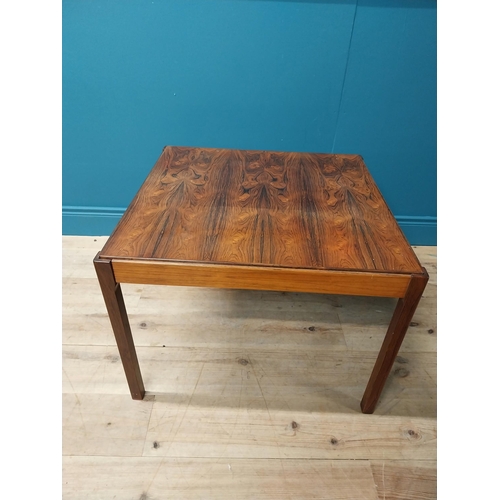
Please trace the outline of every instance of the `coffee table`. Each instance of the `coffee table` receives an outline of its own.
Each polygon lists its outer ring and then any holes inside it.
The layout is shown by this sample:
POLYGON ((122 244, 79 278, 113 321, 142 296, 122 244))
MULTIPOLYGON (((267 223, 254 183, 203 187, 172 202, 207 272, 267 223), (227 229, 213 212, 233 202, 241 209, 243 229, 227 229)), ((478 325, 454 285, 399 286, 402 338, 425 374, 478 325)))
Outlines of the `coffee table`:
POLYGON ((390 297, 399 299, 361 402, 362 413, 373 413, 413 315, 429 278, 404 236, 369 172, 361 156, 179 147, 167 146, 163 152, 103 248, 93 260, 121 358, 132 399, 143 399, 145 391, 120 284, 125 283, 284 291, 390 297))

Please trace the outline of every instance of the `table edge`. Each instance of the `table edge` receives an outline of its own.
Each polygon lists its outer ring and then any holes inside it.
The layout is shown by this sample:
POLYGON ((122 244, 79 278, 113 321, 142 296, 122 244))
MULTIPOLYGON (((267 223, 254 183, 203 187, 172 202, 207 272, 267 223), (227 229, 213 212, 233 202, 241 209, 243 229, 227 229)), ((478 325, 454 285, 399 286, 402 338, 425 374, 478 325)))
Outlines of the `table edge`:
POLYGON ((98 255, 95 260, 104 260, 111 263, 116 282, 121 283, 182 286, 280 291, 388 297, 404 298, 412 276, 419 274, 427 274, 424 267, 421 273, 393 273, 335 270, 232 265, 209 263, 181 262, 116 259, 106 259, 98 255))
POLYGON ((148 257, 109 255, 101 253, 97 255, 102 259, 111 261, 115 260, 119 261, 136 262, 164 263, 169 264, 188 265, 225 266, 279 269, 318 271, 340 272, 359 273, 365 273, 399 275, 411 275, 424 273, 424 269, 417 258, 420 269, 395 270, 373 269, 346 268, 322 267, 303 267, 280 265, 260 263, 231 262, 229 261, 209 261, 193 260, 171 259, 148 257))

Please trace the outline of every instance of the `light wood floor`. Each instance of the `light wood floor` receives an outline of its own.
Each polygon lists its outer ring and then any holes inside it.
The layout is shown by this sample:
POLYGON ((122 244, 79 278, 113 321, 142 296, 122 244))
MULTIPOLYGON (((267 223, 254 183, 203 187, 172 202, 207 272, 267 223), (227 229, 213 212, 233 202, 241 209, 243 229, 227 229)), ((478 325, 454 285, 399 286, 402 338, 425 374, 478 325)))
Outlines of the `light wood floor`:
POLYGON ((63 499, 343 499, 426 500, 436 498, 436 247, 418 247, 416 252, 431 277, 374 415, 362 415, 358 406, 396 302, 392 299, 133 285, 122 285, 147 393, 144 402, 131 399, 91 260, 107 238, 63 237, 63 499))

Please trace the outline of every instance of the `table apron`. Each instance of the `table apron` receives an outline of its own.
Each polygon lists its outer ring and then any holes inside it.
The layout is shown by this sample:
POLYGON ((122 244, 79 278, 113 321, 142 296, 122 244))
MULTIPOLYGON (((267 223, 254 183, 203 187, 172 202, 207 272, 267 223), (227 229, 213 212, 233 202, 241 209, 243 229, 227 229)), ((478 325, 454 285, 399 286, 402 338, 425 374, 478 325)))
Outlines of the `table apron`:
POLYGON ((121 283, 204 287, 232 289, 242 289, 318 293, 402 298, 406 293, 412 274, 393 274, 385 273, 284 268, 232 265, 217 265, 198 263, 135 261, 120 259, 111 259, 112 266, 116 282, 121 283))

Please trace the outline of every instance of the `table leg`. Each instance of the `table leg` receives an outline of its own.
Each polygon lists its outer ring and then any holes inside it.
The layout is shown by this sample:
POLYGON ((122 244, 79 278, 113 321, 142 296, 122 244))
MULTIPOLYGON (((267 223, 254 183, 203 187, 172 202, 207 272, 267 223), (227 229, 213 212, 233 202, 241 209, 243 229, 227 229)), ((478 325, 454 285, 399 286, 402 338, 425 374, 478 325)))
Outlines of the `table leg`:
POLYGON ((364 393, 361 403, 361 408, 363 413, 373 413, 381 394, 398 352, 415 311, 419 302, 428 280, 428 275, 424 268, 425 274, 412 276, 408 288, 404 297, 399 300, 396 307, 383 343, 370 378, 364 393))
POLYGON ((107 309, 109 317, 116 340, 128 384, 132 398, 136 400, 142 400, 144 396, 145 391, 132 335, 120 284, 116 282, 110 260, 100 259, 98 254, 94 260, 94 265, 107 309))

